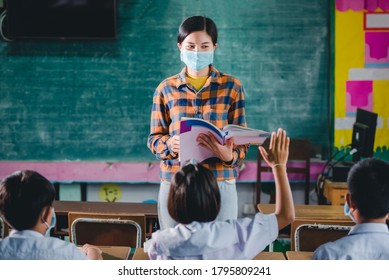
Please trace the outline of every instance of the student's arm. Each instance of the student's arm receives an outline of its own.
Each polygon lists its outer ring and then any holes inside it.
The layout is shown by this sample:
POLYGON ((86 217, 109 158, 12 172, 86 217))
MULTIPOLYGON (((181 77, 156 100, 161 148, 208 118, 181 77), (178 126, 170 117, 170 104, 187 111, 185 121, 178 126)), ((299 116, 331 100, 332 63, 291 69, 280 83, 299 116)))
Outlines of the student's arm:
POLYGON ((85 254, 88 259, 93 260, 102 260, 102 251, 97 247, 89 244, 85 244, 79 249, 85 254))
POLYGON ((275 179, 276 193, 275 213, 277 220, 279 229, 281 229, 293 222, 295 216, 293 199, 286 170, 286 165, 289 153, 289 145, 290 139, 286 136, 286 132, 279 128, 276 135, 274 131, 272 134, 268 153, 262 146, 259 146, 259 151, 264 159, 271 168, 275 179))

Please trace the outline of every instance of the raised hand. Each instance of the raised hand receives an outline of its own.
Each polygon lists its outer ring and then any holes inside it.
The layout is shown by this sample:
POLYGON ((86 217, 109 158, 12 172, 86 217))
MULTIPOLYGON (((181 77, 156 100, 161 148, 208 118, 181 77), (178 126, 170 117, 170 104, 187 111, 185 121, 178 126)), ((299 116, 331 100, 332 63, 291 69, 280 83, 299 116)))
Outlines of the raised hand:
POLYGON ((261 154, 264 159, 271 168, 275 167, 280 165, 285 166, 287 162, 289 153, 289 148, 290 138, 286 137, 286 133, 284 129, 279 128, 276 135, 275 131, 272 133, 269 148, 269 153, 261 146, 258 147, 261 154))

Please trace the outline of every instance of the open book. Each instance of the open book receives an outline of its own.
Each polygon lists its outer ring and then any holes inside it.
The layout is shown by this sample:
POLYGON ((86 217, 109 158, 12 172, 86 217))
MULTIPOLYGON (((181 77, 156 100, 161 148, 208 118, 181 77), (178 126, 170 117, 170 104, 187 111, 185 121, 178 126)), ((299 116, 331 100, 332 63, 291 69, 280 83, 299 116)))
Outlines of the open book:
POLYGON ((271 135, 271 133, 256 129, 248 128, 236 125, 227 125, 221 130, 217 127, 209 122, 201 119, 193 118, 183 118, 180 123, 180 161, 183 165, 187 160, 194 159, 199 162, 216 157, 214 153, 203 147, 196 141, 197 137, 200 133, 208 134, 208 132, 211 132, 220 144, 225 144, 226 140, 232 137, 234 138, 234 144, 236 145, 253 144, 262 145, 265 140, 271 135))

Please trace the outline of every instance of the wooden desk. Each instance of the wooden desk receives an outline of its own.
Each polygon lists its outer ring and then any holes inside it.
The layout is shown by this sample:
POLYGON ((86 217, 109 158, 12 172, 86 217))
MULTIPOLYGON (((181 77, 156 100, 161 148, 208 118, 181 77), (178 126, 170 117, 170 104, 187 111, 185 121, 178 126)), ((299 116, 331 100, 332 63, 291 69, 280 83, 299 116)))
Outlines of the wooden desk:
POLYGON ((283 253, 281 252, 261 252, 252 259, 254 260, 286 260, 286 259, 283 253))
POLYGON ((332 205, 344 205, 346 197, 346 195, 348 192, 348 186, 346 182, 332 182, 331 180, 327 179, 324 181, 323 188, 323 194, 326 198, 327 200, 331 202, 332 205))
POLYGON ((137 213, 145 214, 146 218, 146 236, 151 235, 151 232, 156 228, 155 224, 159 222, 158 221, 157 204, 135 203, 113 202, 98 202, 76 201, 54 201, 53 207, 54 207, 57 219, 57 223, 54 235, 64 236, 68 236, 68 212, 76 212, 99 213, 129 214, 139 214, 137 213))
POLYGON ((148 252, 144 252, 144 248, 136 248, 132 260, 149 260, 149 257, 147 253, 148 252))
POLYGON ((131 248, 130 247, 112 246, 99 246, 103 253, 102 254, 103 260, 128 260, 131 252, 131 248))
MULTIPOLYGON (((296 229, 299 225, 304 224, 315 224, 313 223, 322 224, 341 225, 352 226, 356 224, 348 217, 344 215, 344 207, 337 205, 295 205, 295 221, 291 225, 291 230, 290 234, 291 240, 291 250, 294 250, 295 241, 294 238, 296 229)), ((257 206, 260 211, 266 214, 273 213, 275 208, 275 204, 258 204, 257 206)))
MULTIPOLYGON (((131 247, 123 246, 98 246, 98 247, 102 252, 103 261, 104 260, 128 260, 131 255, 131 247)), ((77 246, 80 248, 83 246, 77 246)))
POLYGON ((311 260, 313 255, 313 252, 299 251, 287 251, 286 254, 286 259, 289 260, 311 260))
MULTIPOLYGON (((296 220, 299 219, 312 219, 331 220, 352 221, 344 215, 344 207, 337 205, 307 205, 295 204, 295 216, 296 220)), ((275 204, 258 204, 257 207, 259 211, 266 214, 273 213, 275 209, 275 204)))
MULTIPOLYGON (((283 253, 279 252, 260 252, 258 255, 253 258, 253 260, 284 260, 286 259, 283 253)), ((135 252, 132 259, 135 260, 149 260, 148 254, 146 252, 145 253, 143 248, 136 248, 135 252)))
POLYGON ((158 218, 157 208, 157 204, 137 203, 113 202, 99 202, 77 201, 54 201, 53 207, 54 207, 56 215, 67 215, 69 211, 80 212, 90 212, 113 213, 118 213, 116 214, 125 213, 127 214, 132 213, 140 213, 144 214, 148 217, 153 218, 158 218))

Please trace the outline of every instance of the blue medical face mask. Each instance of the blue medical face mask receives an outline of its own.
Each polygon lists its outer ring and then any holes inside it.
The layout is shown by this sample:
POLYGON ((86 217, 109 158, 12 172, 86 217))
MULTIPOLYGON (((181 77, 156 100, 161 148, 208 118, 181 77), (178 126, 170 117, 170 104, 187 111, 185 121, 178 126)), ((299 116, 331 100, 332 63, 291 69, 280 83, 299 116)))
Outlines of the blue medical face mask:
POLYGON ((188 67, 196 71, 199 71, 213 63, 213 56, 214 52, 213 51, 207 52, 197 52, 193 51, 181 50, 181 61, 185 63, 187 67, 188 67))
POLYGON ((50 233, 51 229, 55 227, 56 223, 56 217, 55 213, 54 208, 50 208, 53 210, 51 210, 52 212, 52 216, 50 226, 43 218, 42 216, 42 219, 43 221, 47 227, 47 229, 45 233, 46 238, 47 237, 50 237, 50 233))
POLYGON ((355 219, 348 205, 347 200, 344 205, 344 212, 345 216, 349 216, 354 223, 356 223, 355 219))

